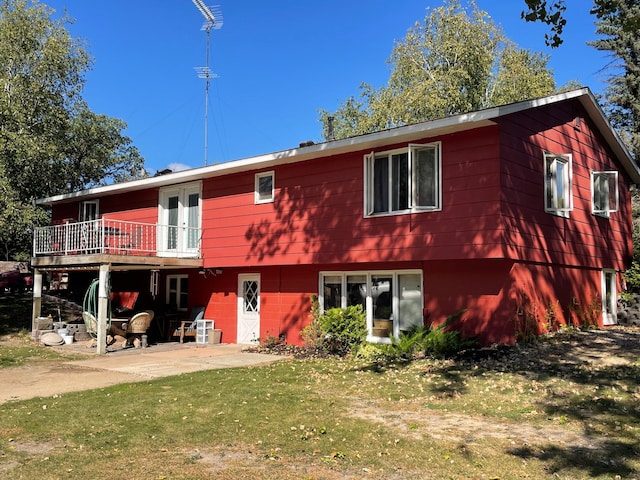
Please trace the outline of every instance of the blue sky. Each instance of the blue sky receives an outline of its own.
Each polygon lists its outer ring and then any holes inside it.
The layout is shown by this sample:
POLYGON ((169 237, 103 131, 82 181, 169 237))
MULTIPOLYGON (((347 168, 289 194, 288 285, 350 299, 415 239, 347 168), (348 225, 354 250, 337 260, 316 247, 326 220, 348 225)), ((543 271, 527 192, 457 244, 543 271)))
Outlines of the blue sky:
MULTIPOLYGON (((396 40, 402 40, 414 22, 424 20, 426 9, 441 6, 441 0, 326 0, 322 2, 279 0, 205 0, 206 5, 218 5, 223 17, 223 28, 211 31, 210 69, 219 77, 211 80, 209 95, 208 165, 288 149, 308 140, 321 141, 318 109, 335 110, 345 98, 358 94, 361 81, 382 87, 390 76, 387 61, 396 40)), ((95 63, 86 77, 85 98, 94 112, 122 119, 128 124, 127 133, 144 156, 147 169, 152 173, 170 166, 204 166, 205 83, 193 69, 206 64, 206 33, 200 29, 204 19, 191 0, 44 0, 58 15, 65 11, 76 21, 67 27, 73 36, 82 38, 95 63)), ((574 79, 598 93, 602 92, 608 58, 585 43, 596 38, 589 0, 567 0, 567 20, 563 46, 552 50, 544 45, 544 25, 526 23, 519 18, 525 0, 476 0, 479 6, 500 24, 508 37, 522 47, 549 54, 558 86, 574 79)))

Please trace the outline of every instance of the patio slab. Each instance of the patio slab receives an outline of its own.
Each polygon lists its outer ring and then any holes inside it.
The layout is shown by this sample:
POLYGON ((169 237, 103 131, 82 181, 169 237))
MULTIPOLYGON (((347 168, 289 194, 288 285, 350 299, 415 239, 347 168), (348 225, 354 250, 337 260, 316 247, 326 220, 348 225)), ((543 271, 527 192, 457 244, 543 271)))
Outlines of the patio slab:
MULTIPOLYGON (((65 361, 42 365, 32 365, 0 369, 0 403, 39 397, 49 397, 70 392, 101 388, 121 383, 146 381, 164 377, 199 371, 227 368, 256 366, 286 359, 280 356, 256 353, 243 352, 243 346, 230 344, 208 345, 166 343, 139 349, 126 349, 99 356, 91 356, 81 360, 65 361)), ((69 352, 74 348, 78 351, 78 345, 58 347, 69 352)))

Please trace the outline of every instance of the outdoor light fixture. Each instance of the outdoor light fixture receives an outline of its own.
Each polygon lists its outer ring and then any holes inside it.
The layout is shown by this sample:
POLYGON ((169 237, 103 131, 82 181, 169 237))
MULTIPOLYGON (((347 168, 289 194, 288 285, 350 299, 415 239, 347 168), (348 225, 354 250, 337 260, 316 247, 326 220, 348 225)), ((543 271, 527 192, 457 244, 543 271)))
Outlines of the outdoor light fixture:
POLYGON ((199 269, 198 274, 206 278, 210 276, 217 276, 222 274, 223 270, 219 268, 214 269, 204 268, 203 267, 199 269))

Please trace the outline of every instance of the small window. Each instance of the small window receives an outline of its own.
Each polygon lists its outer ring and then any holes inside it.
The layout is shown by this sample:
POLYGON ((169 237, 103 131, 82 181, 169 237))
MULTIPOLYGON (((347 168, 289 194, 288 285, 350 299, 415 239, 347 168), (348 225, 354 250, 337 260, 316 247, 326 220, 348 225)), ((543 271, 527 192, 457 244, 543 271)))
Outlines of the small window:
POLYGON ((255 204, 263 203, 274 202, 274 171, 266 172, 259 173, 255 175, 255 204))
POLYGON ((365 209, 367 216, 439 210, 441 205, 441 174, 440 143, 423 145, 410 145, 406 148, 396 150, 388 152, 373 152, 365 157, 365 209))
POLYGON ((570 212, 573 208, 572 185, 572 161, 570 154, 560 155, 545 153, 544 159, 545 177, 545 211, 551 213, 568 218, 570 212))
POLYGON ((604 171, 602 172, 591 172, 592 198, 592 212, 597 215, 608 217, 610 213, 618 211, 618 171, 604 171))
POLYGON ((79 220, 81 222, 93 221, 98 219, 99 215, 99 200, 93 200, 91 201, 84 201, 80 203, 79 220))

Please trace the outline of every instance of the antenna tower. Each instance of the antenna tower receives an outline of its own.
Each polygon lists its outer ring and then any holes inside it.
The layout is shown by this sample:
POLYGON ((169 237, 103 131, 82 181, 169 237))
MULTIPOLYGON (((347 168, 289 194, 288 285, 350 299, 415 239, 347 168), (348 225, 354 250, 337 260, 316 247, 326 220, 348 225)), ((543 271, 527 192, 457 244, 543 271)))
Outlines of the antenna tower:
POLYGON ((204 160, 205 166, 208 165, 208 113, 209 109, 208 105, 209 89, 210 79, 218 77, 212 73, 209 67, 210 47, 210 31, 213 29, 220 29, 223 23, 222 16, 218 6, 209 7, 201 0, 192 0, 194 4, 202 14, 205 20, 201 28, 206 32, 206 65, 203 67, 195 67, 198 77, 205 79, 205 115, 204 138, 204 160))

